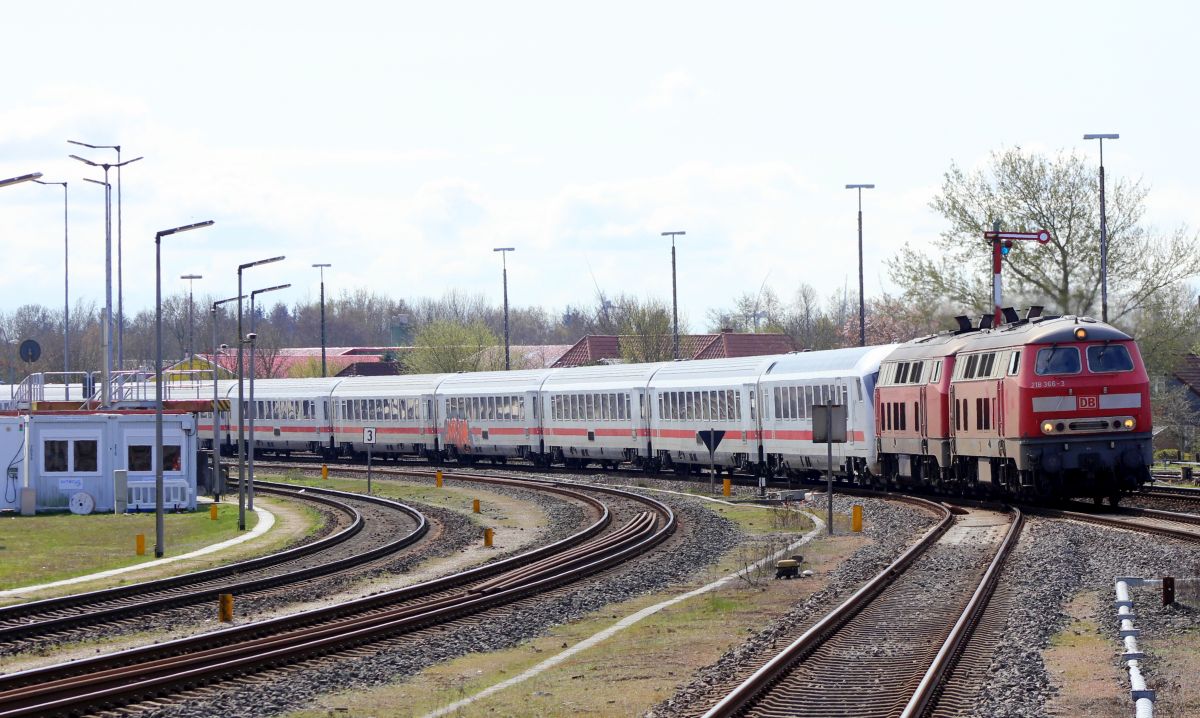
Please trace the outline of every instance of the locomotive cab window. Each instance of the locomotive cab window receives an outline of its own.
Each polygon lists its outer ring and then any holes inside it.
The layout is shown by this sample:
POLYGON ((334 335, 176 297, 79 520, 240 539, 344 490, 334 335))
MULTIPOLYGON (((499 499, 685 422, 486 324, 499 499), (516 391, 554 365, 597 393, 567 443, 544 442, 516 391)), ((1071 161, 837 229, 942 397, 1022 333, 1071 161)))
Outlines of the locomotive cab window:
POLYGON ((1086 352, 1089 371, 1096 373, 1133 371, 1133 361, 1125 345, 1104 344, 1087 347, 1086 352))
POLYGON ((1077 347, 1051 347, 1039 349, 1035 364, 1035 373, 1042 376, 1049 375, 1074 374, 1080 372, 1081 368, 1079 353, 1077 347))

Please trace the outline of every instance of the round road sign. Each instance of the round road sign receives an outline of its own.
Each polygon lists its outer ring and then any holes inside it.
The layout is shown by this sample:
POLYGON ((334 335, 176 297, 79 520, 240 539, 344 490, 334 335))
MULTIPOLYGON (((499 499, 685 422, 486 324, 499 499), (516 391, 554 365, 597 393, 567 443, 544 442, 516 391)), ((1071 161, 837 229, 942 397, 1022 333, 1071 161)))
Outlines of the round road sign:
POLYGON ((41 348, 37 341, 29 339, 22 342, 19 348, 19 355, 22 360, 28 363, 36 362, 40 358, 41 352, 41 348))

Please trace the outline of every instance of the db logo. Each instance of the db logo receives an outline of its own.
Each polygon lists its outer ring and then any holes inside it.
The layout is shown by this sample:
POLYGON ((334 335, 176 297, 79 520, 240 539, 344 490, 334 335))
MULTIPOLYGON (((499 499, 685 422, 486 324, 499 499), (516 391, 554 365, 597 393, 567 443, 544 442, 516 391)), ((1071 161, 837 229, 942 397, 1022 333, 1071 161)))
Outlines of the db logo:
POLYGON ((1098 409, 1098 396, 1079 396, 1079 409, 1083 410, 1086 409, 1098 409))

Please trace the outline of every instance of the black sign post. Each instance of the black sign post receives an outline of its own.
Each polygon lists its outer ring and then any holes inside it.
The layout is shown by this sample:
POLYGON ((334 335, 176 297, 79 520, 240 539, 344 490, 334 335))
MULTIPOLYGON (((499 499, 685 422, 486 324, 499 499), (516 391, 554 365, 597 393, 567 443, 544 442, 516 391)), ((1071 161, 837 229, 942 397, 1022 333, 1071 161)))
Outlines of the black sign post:
POLYGON ((715 450, 722 440, 726 432, 723 430, 714 430, 710 428, 708 431, 698 431, 697 435, 700 440, 708 449, 710 462, 710 493, 715 493, 715 450))
POLYGON ((828 404, 830 405, 813 405, 812 421, 813 429, 813 443, 827 443, 827 491, 828 495, 827 528, 828 535, 832 535, 834 530, 833 519, 832 443, 846 443, 846 405, 828 404))

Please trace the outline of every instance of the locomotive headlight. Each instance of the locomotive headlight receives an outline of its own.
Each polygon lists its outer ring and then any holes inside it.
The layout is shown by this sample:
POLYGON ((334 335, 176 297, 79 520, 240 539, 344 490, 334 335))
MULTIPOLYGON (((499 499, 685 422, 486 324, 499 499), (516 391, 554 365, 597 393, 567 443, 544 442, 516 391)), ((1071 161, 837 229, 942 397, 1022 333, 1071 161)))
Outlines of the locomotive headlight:
POLYGON ((1053 423, 1049 422, 1044 422, 1042 425, 1042 429, 1044 433, 1052 433, 1054 429, 1053 423))
POLYGON ((1133 429, 1136 425, 1136 420, 1132 418, 1128 418, 1123 421, 1125 429, 1133 429))
POLYGON ((1087 339, 1087 333, 1086 328, 1080 327, 1074 330, 1074 335, 1076 339, 1081 341, 1087 339))

